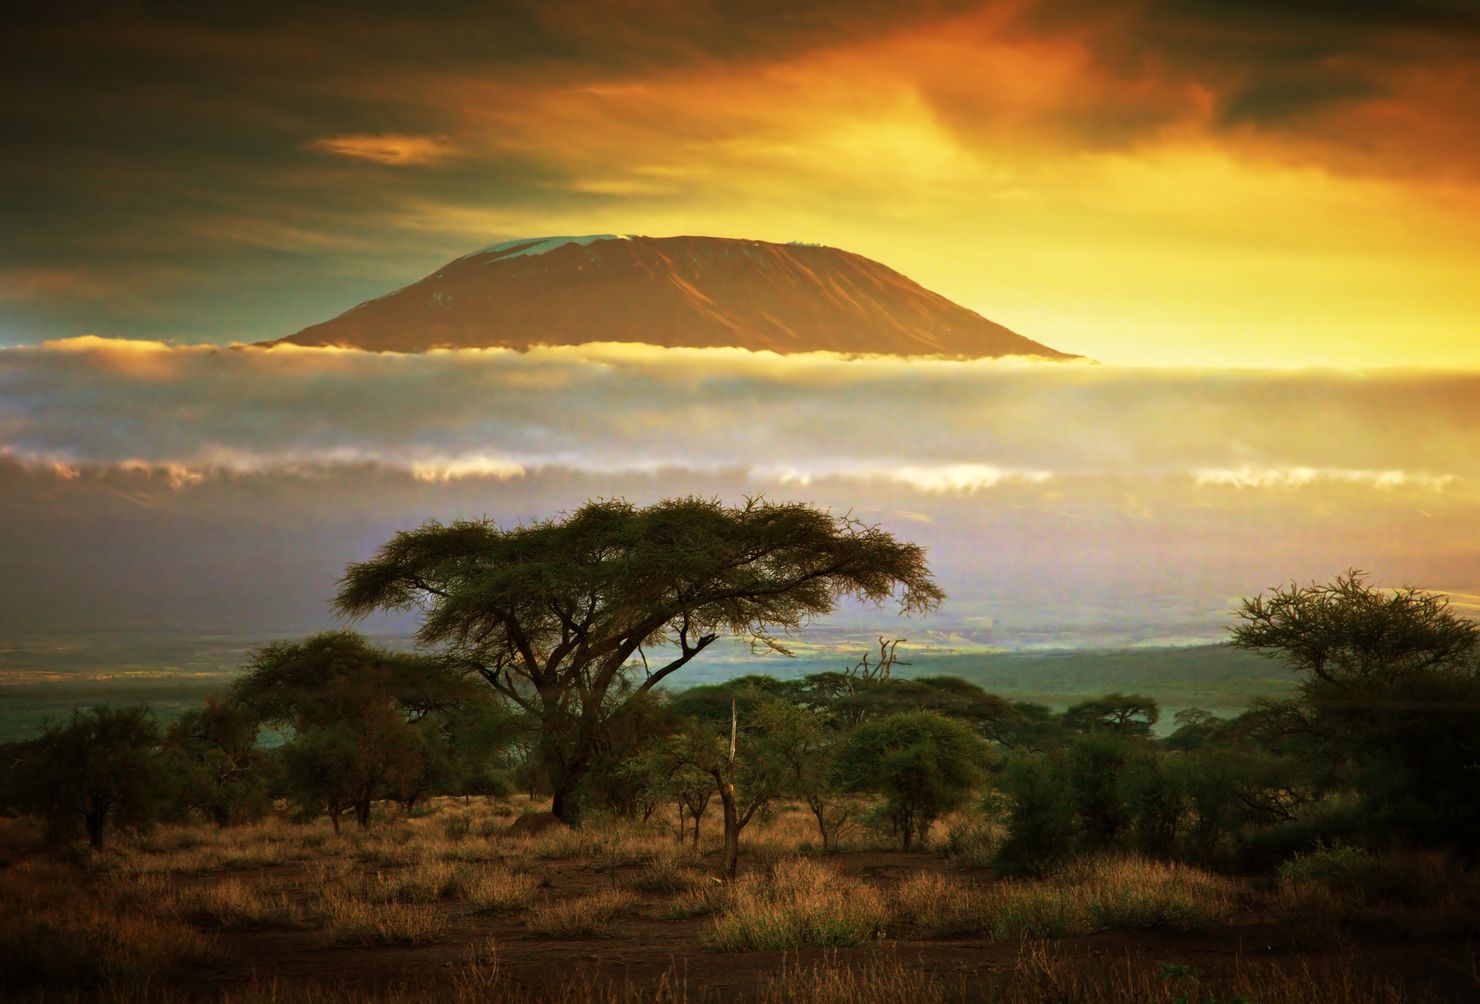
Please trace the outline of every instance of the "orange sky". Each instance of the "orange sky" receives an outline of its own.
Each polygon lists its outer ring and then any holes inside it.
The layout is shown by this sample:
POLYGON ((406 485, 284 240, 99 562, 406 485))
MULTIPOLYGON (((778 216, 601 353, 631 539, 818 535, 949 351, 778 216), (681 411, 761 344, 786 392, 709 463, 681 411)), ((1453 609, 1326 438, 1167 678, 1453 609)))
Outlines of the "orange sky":
POLYGON ((1105 361, 1143 365, 1480 365, 1480 127, 1480 14, 1457 0, 1406 0, 1396 3, 1026 0, 985 3, 571 3, 400 12, 369 5, 352 21, 267 4, 249 20, 200 13, 191 20, 99 11, 95 19, 29 20, 0 42, 0 184, 0 344, 93 334, 200 342, 278 337, 427 273, 452 256, 507 237, 559 233, 694 233, 827 243, 865 254, 1036 340, 1105 361))

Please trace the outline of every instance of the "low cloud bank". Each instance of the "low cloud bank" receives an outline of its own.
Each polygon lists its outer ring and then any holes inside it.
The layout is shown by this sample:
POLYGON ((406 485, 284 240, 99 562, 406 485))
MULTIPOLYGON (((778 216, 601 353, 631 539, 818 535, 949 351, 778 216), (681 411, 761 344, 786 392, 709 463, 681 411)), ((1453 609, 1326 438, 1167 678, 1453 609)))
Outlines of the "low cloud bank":
POLYGON ((1067 479, 1110 478, 1136 483, 1178 481, 1209 489, 1286 490, 1329 484, 1468 495, 1480 473, 1480 373, 1399 371, 1225 371, 1134 369, 1087 364, 851 358, 601 344, 529 351, 467 350, 407 355, 328 349, 186 346, 88 337, 0 351, 0 452, 15 462, 73 478, 95 467, 161 471, 180 489, 221 474, 321 471, 371 462, 432 482, 474 478, 511 479, 554 467, 588 473, 740 470, 757 482, 805 486, 821 478, 887 483, 935 494, 974 493, 1016 483, 1051 488, 1067 479))

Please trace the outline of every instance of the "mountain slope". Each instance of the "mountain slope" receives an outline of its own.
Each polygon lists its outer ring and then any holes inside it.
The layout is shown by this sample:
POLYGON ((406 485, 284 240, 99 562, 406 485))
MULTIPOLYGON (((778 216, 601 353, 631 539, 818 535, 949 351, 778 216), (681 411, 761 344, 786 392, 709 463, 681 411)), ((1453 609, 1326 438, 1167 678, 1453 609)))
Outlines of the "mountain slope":
POLYGON ((427 278, 283 339, 290 343, 413 352, 439 347, 526 347, 603 341, 640 342, 670 347, 737 347, 786 353, 825 350, 848 353, 982 357, 1017 354, 1069 358, 931 292, 881 264, 837 248, 706 237, 649 238, 601 235, 526 239, 492 246, 455 260, 427 278))

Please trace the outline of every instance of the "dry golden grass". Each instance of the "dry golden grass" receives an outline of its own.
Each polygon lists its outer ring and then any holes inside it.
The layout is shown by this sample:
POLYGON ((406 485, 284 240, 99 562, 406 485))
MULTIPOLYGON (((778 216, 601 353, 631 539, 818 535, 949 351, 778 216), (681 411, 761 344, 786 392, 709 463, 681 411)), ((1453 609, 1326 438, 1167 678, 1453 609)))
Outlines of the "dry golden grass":
POLYGON ((55 861, 33 858, 18 862, 4 870, 0 898, 6 908, 0 912, 0 988, 64 985, 93 987, 131 984, 156 978, 185 963, 209 959, 214 953, 214 941, 176 919, 170 900, 151 902, 151 897, 168 897, 167 887, 153 879, 146 888, 134 888, 111 880, 82 885, 77 869, 55 861))
MULTIPOLYGON (((939 971, 901 951, 884 950, 846 959, 831 955, 805 963, 789 957, 762 976, 757 993, 742 998, 760 1004, 944 1004, 971 1001, 986 1004, 1188 1004, 1192 1002, 1258 1002, 1262 1004, 1424 1004, 1435 999, 1363 969, 1359 958, 1346 956, 1286 969, 1240 960, 1227 972, 1209 976, 1185 965, 1152 962, 1130 956, 1089 959, 1062 954, 1052 943, 1024 941, 1015 963, 984 978, 978 973, 939 971)), ((366 989, 337 983, 262 981, 222 994, 221 1004, 336 1004, 365 1001, 377 1004, 414 1004, 431 999, 458 1004, 713 1004, 720 996, 699 986, 689 973, 675 965, 648 982, 615 981, 582 969, 541 993, 520 985, 510 967, 501 966, 497 952, 484 950, 451 971, 442 983, 366 989)))
MULTIPOLYGON (((350 946, 428 943, 482 929, 478 950, 465 966, 409 968, 407 985, 337 988, 312 982, 259 982, 222 996, 233 1001, 372 1000, 686 1002, 709 999, 680 969, 640 986, 608 983, 594 968, 533 996, 488 949, 486 930, 519 929, 547 938, 592 938, 611 933, 632 913, 668 921, 720 950, 785 950, 874 945, 888 932, 894 942, 748 975, 747 1001, 804 1002, 995 1000, 1010 1004, 1051 999, 1070 1002, 1256 1000, 1266 1004, 1345 1004, 1402 1001, 1401 988, 1362 968, 1362 958, 1252 963, 1225 953, 1214 976, 1135 957, 1094 958, 1078 943, 1054 940, 1111 927, 1215 928, 1237 912, 1272 914, 1304 937, 1331 907, 1325 884, 1289 881, 1268 892, 1192 869, 1135 859, 1086 860, 1045 881, 1002 882, 929 863, 901 882, 853 879, 831 859, 816 857, 817 836, 810 814, 789 810, 755 821, 742 839, 743 879, 729 886, 715 880, 718 826, 708 828, 698 853, 677 844, 662 825, 590 819, 585 829, 509 840, 496 807, 477 801, 437 804, 413 816, 383 810, 370 831, 271 820, 222 832, 208 827, 163 827, 141 840, 119 840, 108 853, 58 861, 24 849, 0 855, 0 902, 0 998, 16 987, 90 998, 171 999, 170 973, 213 956, 213 944, 227 945, 222 966, 246 943, 230 933, 295 924, 322 928, 323 943, 350 946), (990 980, 971 978, 911 956, 932 934, 1022 942, 1017 965, 1001 966, 1001 947, 990 980), (528 911, 519 919, 472 920, 469 911, 528 911), (571 893, 597 881, 604 891, 571 893)), ((1382 897, 1368 888, 1362 908, 1472 930, 1477 900, 1473 875, 1427 856, 1370 865, 1392 879, 1382 897)), ((934 835, 941 853, 966 858, 945 845, 962 834, 961 820, 950 820, 934 835)))
POLYGON ((343 946, 393 944, 417 944, 437 940, 444 928, 444 918, 431 904, 394 902, 372 903, 341 889, 322 889, 311 913, 326 932, 332 944, 343 946))
POLYGON ((1113 928, 1140 928, 1163 927, 1187 931, 1203 930, 1228 920, 1238 910, 1236 887, 1229 879, 1182 864, 1138 858, 1103 858, 1077 863, 1055 877, 1054 883, 1083 897, 1088 912, 1098 926, 1113 928))
POLYGON ((223 881, 176 893, 173 908, 179 916, 194 924, 212 929, 240 931, 279 926, 295 926, 301 922, 300 911, 282 889, 265 888, 261 883, 249 883, 238 878, 230 878, 223 881))
POLYGON ((972 885, 942 873, 922 872, 900 882, 890 893, 895 919, 939 935, 986 935, 998 940, 1076 936, 1107 928, 1140 928, 1163 927, 1181 930, 1202 930, 1230 919, 1238 907, 1233 884, 1226 879, 1185 866, 1132 858, 1107 858, 1078 863, 1046 882, 1027 881, 972 885))
POLYGON ((637 897, 628 890, 609 889, 539 905, 530 910, 526 928, 534 935, 553 938, 577 938, 600 937, 610 934, 613 922, 619 917, 631 911, 637 905, 637 897))
POLYGON ((959 998, 950 996, 947 985, 938 974, 922 968, 907 966, 893 953, 847 963, 834 957, 804 965, 794 960, 785 960, 777 971, 766 978, 759 995, 759 1004, 896 1004, 903 1001, 931 1004, 959 998))
POLYGON ((657 916, 666 920, 676 920, 715 915, 729 907, 733 901, 733 887, 713 878, 694 888, 676 895, 655 912, 657 916))
POLYGON ((883 937, 888 912, 880 893, 873 887, 843 876, 836 868, 807 859, 796 858, 780 861, 764 876, 746 876, 733 886, 728 902, 722 906, 705 940, 712 948, 724 951, 764 950, 853 946, 883 937))
POLYGON ((958 878, 937 872, 918 872, 900 881, 889 890, 888 897, 895 924, 918 927, 934 935, 968 935, 990 933, 992 898, 981 888, 963 882, 958 878))
POLYGON ((519 909, 529 904, 543 881, 536 875, 515 872, 503 867, 476 867, 462 866, 453 874, 451 894, 485 912, 495 912, 519 909))
POLYGON ((434 859, 418 861, 403 868, 376 871, 367 879, 364 896, 371 903, 431 903, 453 896, 460 886, 458 867, 446 861, 434 859))
POLYGON ((1400 983, 1371 972, 1354 955, 1316 961, 1302 960, 1291 968, 1272 963, 1255 964, 1238 957, 1228 971, 1210 976, 1189 965, 1111 957, 1094 960, 1073 957, 1053 942, 1027 941, 1020 947, 1018 964, 994 983, 982 999, 997 1004, 1025 1004, 1050 1000, 1067 1004, 1116 1004, 1133 1001, 1151 1004, 1186 1004, 1197 1001, 1273 1004, 1395 1004, 1433 1000, 1428 994, 1406 990, 1400 983))
POLYGON ((697 861, 680 852, 672 851, 656 855, 627 880, 627 887, 639 892, 670 895, 687 893, 712 883, 714 879, 703 872, 697 861))

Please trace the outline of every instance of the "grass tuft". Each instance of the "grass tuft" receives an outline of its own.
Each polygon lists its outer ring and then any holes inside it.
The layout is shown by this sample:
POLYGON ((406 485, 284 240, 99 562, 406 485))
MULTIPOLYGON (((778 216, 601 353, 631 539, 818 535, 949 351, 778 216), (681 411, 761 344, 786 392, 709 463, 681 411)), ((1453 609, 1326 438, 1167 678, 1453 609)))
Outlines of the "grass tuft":
POLYGON ((765 877, 743 879, 733 887, 729 903, 721 909, 705 941, 719 951, 776 950, 809 947, 848 947, 883 938, 888 911, 881 896, 873 887, 844 877, 835 868, 802 858, 779 861, 765 877))
POLYGON ((637 898, 631 891, 612 889, 561 900, 535 907, 529 912, 528 929, 538 936, 554 938, 580 938, 609 936, 612 922, 627 913, 637 904, 637 898))

